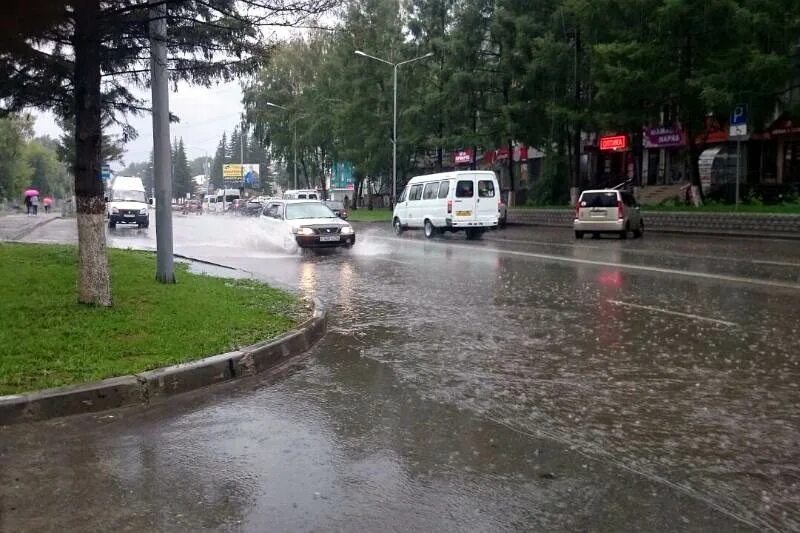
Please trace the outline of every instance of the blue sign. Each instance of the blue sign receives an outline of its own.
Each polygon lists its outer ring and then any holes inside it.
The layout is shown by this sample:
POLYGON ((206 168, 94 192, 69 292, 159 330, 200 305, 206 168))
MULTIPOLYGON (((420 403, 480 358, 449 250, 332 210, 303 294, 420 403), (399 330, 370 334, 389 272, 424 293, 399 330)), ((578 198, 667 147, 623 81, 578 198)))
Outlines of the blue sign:
POLYGON ((336 189, 353 189, 355 181, 353 174, 353 168, 351 163, 347 161, 334 162, 331 183, 331 188, 336 189))
POLYGON ((101 179, 104 181, 108 181, 111 177, 111 170, 109 165, 102 165, 101 168, 101 179))
POLYGON ((740 104, 735 107, 733 112, 730 117, 730 125, 732 126, 747 125, 747 108, 745 104, 740 104))

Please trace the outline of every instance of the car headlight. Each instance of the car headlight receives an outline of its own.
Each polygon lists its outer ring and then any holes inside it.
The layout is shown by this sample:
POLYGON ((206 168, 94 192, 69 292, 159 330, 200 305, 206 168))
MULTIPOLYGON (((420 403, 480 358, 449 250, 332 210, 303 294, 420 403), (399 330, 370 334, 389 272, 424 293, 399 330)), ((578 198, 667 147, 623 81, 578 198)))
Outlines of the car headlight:
POLYGON ((119 213, 119 209, 115 207, 113 207, 111 212, 113 213, 111 214, 117 214, 119 213))
POLYGON ((343 226, 341 229, 341 234, 346 235, 350 235, 354 232, 352 227, 348 225, 347 226, 343 226))
POLYGON ((299 235, 308 236, 313 235, 314 233, 313 229, 308 227, 294 227, 296 228, 292 228, 292 232, 299 235))
POLYGON ((147 208, 142 208, 139 212, 140 215, 147 215, 148 213, 147 208))

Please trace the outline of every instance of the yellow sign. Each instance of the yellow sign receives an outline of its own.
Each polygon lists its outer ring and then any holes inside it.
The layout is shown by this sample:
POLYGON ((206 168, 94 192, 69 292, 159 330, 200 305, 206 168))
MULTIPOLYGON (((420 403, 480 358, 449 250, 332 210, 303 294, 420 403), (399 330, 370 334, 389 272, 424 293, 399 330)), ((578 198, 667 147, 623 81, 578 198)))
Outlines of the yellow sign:
POLYGON ((241 179, 243 175, 242 170, 242 164, 223 164, 223 178, 234 178, 241 179))

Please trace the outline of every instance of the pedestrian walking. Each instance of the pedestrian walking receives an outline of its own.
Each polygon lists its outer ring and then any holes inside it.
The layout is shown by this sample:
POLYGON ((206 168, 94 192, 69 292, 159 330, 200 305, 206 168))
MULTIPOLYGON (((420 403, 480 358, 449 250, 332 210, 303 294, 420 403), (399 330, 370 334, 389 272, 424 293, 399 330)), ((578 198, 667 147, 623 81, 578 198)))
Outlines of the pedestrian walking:
POLYGON ((26 209, 26 214, 31 217, 32 212, 32 208, 31 197, 27 196, 26 196, 24 201, 26 209))
POLYGON ((30 200, 32 211, 33 216, 38 216, 39 197, 36 195, 30 197, 30 200))
POLYGON ((45 209, 45 213, 48 214, 50 213, 50 210, 53 203, 53 198, 49 196, 45 196, 43 200, 43 204, 45 209))

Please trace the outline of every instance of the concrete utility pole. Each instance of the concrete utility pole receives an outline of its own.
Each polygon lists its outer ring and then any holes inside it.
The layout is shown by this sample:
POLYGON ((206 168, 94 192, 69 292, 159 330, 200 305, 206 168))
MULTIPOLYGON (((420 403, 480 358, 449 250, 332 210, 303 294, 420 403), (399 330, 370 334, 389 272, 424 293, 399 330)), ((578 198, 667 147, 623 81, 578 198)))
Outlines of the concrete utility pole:
POLYGON ((397 197, 396 177, 397 165, 397 71, 399 66, 434 56, 432 52, 426 54, 412 59, 395 63, 367 54, 360 50, 356 50, 355 54, 384 63, 393 67, 393 137, 392 141, 393 149, 392 178, 392 196, 389 204, 393 207, 397 197))
POLYGON ((151 77, 152 97, 154 178, 156 193, 157 280, 163 283, 175 283, 171 202, 172 195, 171 152, 169 136, 169 110, 166 38, 166 4, 158 0, 150 0, 150 11, 151 77))

